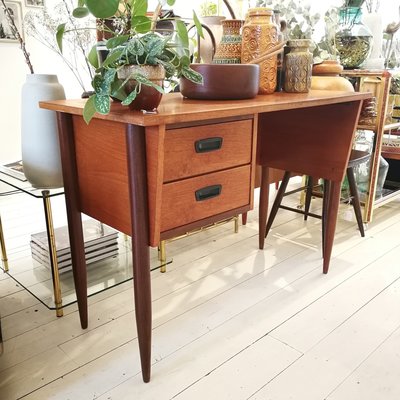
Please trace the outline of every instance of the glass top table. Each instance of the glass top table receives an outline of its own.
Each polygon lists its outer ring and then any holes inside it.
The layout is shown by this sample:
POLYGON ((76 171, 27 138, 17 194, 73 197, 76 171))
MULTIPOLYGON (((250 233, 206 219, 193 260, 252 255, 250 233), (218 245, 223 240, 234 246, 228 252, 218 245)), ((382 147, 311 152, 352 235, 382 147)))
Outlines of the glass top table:
MULTIPOLYGON (((68 235, 63 188, 49 189, 40 189, 32 187, 28 181, 18 179, 0 171, 0 241, 2 261, 1 269, 49 309, 56 311, 57 316, 63 316, 63 308, 76 302, 73 278, 70 262, 66 261, 69 253, 69 243, 65 244, 65 239, 68 235), (7 234, 8 230, 18 231, 18 242, 7 234), (6 216, 17 212, 18 220, 6 216), (44 212, 44 218, 39 215, 44 212), (42 205, 37 200, 42 200, 42 205)), ((88 225, 88 247, 86 251, 88 280, 88 296, 107 290, 132 279, 132 264, 131 241, 129 237, 85 216, 83 226, 88 225)), ((151 269, 162 269, 172 261, 162 257, 157 249, 151 249, 151 269)))

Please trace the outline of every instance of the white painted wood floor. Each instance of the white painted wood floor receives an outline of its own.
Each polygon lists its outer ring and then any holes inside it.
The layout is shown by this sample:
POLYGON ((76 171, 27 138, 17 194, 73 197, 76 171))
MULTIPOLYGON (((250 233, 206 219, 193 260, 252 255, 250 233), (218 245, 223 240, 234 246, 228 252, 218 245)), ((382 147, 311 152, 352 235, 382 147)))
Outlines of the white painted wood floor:
MULTIPOLYGON (((58 318, 5 274, 0 275, 0 308, 5 350, 0 359, 0 400, 29 399, 89 400, 164 399, 339 400, 399 400, 400 393, 400 202, 395 201, 377 210, 364 238, 359 236, 351 207, 342 205, 329 274, 322 275, 321 240, 321 222, 315 218, 303 223, 301 215, 280 210, 263 252, 257 248, 257 208, 249 214, 249 223, 235 234, 230 224, 167 244, 168 256, 174 258, 166 273, 152 272, 153 316, 152 380, 147 384, 142 383, 134 318, 132 281, 89 298, 89 329, 81 330, 76 305, 65 307, 63 318, 58 318)), ((9 199, 0 198, 3 222, 11 208, 9 199)), ((19 210, 20 195, 11 204, 19 210)), ((315 199, 312 206, 320 207, 320 199, 315 199)), ((17 225, 11 234, 18 237, 17 225)), ((295 204, 297 198, 285 199, 295 204)))

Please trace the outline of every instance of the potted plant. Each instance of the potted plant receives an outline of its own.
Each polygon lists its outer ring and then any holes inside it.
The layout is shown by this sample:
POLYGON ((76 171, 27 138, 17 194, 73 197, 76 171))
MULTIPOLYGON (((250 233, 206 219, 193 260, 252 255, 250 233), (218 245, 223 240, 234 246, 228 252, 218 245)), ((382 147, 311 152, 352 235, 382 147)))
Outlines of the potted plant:
MULTIPOLYGON (((161 13, 161 2, 151 17, 148 12, 147 1, 139 0, 78 0, 78 6, 73 12, 74 17, 80 18, 91 15, 100 20, 111 19, 113 24, 111 29, 108 24, 101 24, 102 28, 107 30, 110 38, 97 43, 88 55, 88 60, 96 70, 92 83, 95 93, 90 97, 85 105, 83 116, 88 124, 96 112, 103 114, 109 114, 112 99, 121 101, 123 105, 128 105, 134 109, 154 110, 158 104, 164 91, 162 83, 167 80, 173 87, 176 83, 176 79, 182 76, 196 83, 202 83, 202 76, 190 68, 189 41, 185 23, 179 19, 175 20, 176 31, 156 32, 156 25, 161 13), (107 48, 108 54, 100 64, 98 60, 97 49, 102 46, 107 48), (154 70, 155 79, 151 74, 154 70)), ((57 39, 61 49, 63 36, 66 32, 64 23, 57 28, 57 39)), ((194 21, 199 32, 203 31, 195 13, 194 21)), ((167 0, 171 7, 176 0, 167 0)))

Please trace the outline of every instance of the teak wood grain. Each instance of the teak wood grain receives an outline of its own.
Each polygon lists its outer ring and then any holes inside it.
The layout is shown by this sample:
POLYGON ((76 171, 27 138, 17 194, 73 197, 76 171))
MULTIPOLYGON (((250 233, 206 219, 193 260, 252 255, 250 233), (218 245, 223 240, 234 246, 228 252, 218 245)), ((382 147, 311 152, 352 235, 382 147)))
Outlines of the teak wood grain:
MULTIPOLYGON (((150 380, 151 358, 151 295, 148 245, 157 245, 161 237, 169 237, 174 233, 193 228, 249 210, 252 206, 255 171, 255 154, 257 137, 258 163, 262 166, 259 232, 260 248, 263 244, 267 207, 269 167, 327 177, 336 183, 343 177, 362 100, 371 97, 366 93, 349 93, 326 91, 312 91, 305 94, 278 93, 239 101, 201 101, 184 99, 179 93, 164 96, 156 115, 130 111, 118 104, 114 104, 109 115, 96 115, 88 127, 81 118, 85 100, 72 100, 41 102, 41 107, 58 112, 62 158, 74 275, 82 326, 87 327, 87 302, 84 288, 86 271, 80 212, 84 212, 126 233, 132 233, 132 254, 133 258, 135 307, 143 381, 150 380), (164 184, 165 144, 169 129, 190 128, 196 129, 200 125, 223 123, 254 119, 253 134, 248 165, 203 173, 193 178, 186 178, 164 184), (222 182, 231 194, 219 204, 212 199, 199 211, 189 204, 187 195, 193 199, 194 181, 202 185, 214 184, 213 177, 223 176, 222 182)), ((326 228, 324 252, 328 264, 334 234, 335 222, 326 228)), ((338 201, 336 188, 329 200, 331 221, 336 216, 338 201)))
POLYGON ((207 173, 213 171, 229 168, 239 165, 249 164, 251 162, 252 134, 252 120, 245 120, 243 121, 238 121, 184 128, 167 130, 165 142, 164 161, 164 182, 173 181, 179 179, 207 173), (221 141, 221 147, 212 151, 204 152, 196 152, 195 143, 202 140, 212 138, 219 138, 221 141))
POLYGON ((250 166, 248 165, 191 178, 164 184, 163 191, 161 231, 166 231, 176 227, 185 225, 204 218, 240 207, 250 205, 250 189, 251 173, 250 166), (221 185, 221 194, 213 198, 197 201, 195 197, 195 191, 214 185, 221 185))
MULTIPOLYGON (((96 114, 96 118, 143 126, 153 126, 203 121, 221 118, 238 117, 245 115, 275 111, 314 107, 320 105, 354 101, 371 97, 369 93, 355 93, 313 90, 308 93, 288 93, 282 92, 271 95, 258 95, 255 99, 229 101, 201 100, 192 100, 184 98, 178 93, 172 93, 164 96, 156 114, 145 114, 139 111, 132 111, 118 103, 113 103, 110 114, 104 115, 96 114)), ((47 101, 39 102, 42 108, 78 115, 82 115, 86 99, 70 100, 47 101)))

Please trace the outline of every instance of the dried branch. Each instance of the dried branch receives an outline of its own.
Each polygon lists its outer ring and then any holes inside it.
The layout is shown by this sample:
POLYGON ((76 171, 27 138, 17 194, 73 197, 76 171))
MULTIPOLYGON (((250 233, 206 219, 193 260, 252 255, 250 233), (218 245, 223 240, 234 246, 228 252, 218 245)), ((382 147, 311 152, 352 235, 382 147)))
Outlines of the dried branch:
POLYGON ((30 56, 26 49, 25 43, 22 37, 19 32, 14 20, 13 16, 11 14, 9 9, 6 5, 4 0, 0 0, 2 4, 3 9, 13 35, 19 41, 21 49, 23 53, 31 74, 34 74, 34 70, 32 64, 30 60, 30 56))

